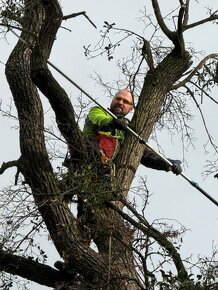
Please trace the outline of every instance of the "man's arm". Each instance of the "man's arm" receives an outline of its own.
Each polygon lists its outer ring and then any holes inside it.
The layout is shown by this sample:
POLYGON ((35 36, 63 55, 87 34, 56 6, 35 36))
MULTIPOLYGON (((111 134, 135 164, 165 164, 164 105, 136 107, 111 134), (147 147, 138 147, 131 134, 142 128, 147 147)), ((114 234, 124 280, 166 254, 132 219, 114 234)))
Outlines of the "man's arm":
POLYGON ((167 159, 174 165, 171 167, 163 160, 157 155, 146 149, 141 159, 141 164, 149 168, 156 169, 156 170, 171 171, 175 174, 178 175, 182 172, 181 163, 181 161, 179 160, 167 159))

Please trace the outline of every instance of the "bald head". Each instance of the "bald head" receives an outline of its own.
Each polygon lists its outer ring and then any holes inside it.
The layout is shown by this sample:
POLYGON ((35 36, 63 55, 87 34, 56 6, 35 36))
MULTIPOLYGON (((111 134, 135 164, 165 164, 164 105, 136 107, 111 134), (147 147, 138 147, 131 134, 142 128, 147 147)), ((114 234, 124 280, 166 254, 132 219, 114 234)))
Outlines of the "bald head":
POLYGON ((110 109, 116 116, 121 116, 123 117, 130 112, 133 108, 133 99, 132 95, 130 91, 126 89, 120 89, 115 95, 114 99, 113 99, 111 104, 110 109))
POLYGON ((132 101, 132 96, 131 92, 127 89, 122 89, 118 91, 115 95, 115 97, 120 96, 125 97, 127 99, 132 103, 133 99, 132 101))

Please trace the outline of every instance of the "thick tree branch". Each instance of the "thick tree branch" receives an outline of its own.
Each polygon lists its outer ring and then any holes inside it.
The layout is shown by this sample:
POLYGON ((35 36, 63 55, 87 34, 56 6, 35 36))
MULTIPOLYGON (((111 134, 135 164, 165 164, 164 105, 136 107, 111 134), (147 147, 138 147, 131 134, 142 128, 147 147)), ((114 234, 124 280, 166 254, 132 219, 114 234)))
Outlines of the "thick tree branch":
MULTIPOLYGON (((38 6, 32 10, 31 18, 27 13, 25 19, 27 27, 32 28, 32 22, 37 23, 35 30, 38 36, 37 43, 29 43, 36 47, 33 52, 27 44, 29 42, 28 35, 23 33, 21 37, 24 41, 19 40, 8 61, 6 71, 18 112, 20 124, 20 133, 22 161, 22 167, 24 175, 32 190, 35 201, 57 250, 67 266, 71 271, 75 268, 77 273, 81 274, 86 283, 106 284, 108 280, 107 275, 105 272, 106 264, 104 258, 86 245, 83 241, 80 234, 76 220, 64 201, 63 196, 60 191, 59 185, 52 169, 45 145, 43 111, 39 96, 32 80, 38 85, 48 98, 56 115, 57 120, 61 133, 66 137, 72 139, 72 148, 75 143, 75 148, 82 150, 79 137, 77 140, 76 131, 71 133, 64 128, 78 129, 78 125, 74 121, 72 108, 65 96, 47 69, 47 61, 61 19, 60 8, 57 1, 51 1, 33 2, 38 6), (13 64, 19 59, 19 67, 13 64), (32 69, 32 78, 30 76, 30 69, 32 69), (32 63, 29 62, 32 55, 32 63), (75 123, 77 127, 73 126, 75 123)), ((111 272, 111 278, 116 277, 117 273, 111 272)))
MULTIPOLYGON (((21 170, 27 182, 31 187, 34 199, 45 223, 56 248, 60 255, 66 261, 70 268, 77 267, 77 272, 81 274, 86 281, 94 280, 105 282, 104 275, 105 264, 101 256, 82 242, 75 219, 72 213, 65 202, 55 175, 54 175, 45 144, 43 111, 40 97, 30 75, 30 60, 32 51, 26 42, 34 46, 34 39, 29 39, 29 34, 22 33, 21 37, 24 41, 19 40, 11 54, 6 65, 6 74, 13 96, 18 113, 20 128, 21 170)), ((26 14, 24 15, 25 27, 39 35, 43 22, 44 28, 48 29, 45 38, 39 37, 40 41, 45 40, 41 43, 40 58, 43 54, 43 60, 47 60, 54 39, 56 34, 56 30, 60 23, 61 16, 59 3, 55 0, 33 2, 29 0, 30 11, 26 10, 26 14), (33 22, 38 25, 32 26, 33 22)), ((60 104, 59 98, 56 105, 59 109, 63 105, 63 110, 67 109, 65 104, 60 104)), ((55 103, 55 97, 58 92, 52 91, 53 95, 53 100, 55 103)), ((77 142, 75 135, 70 137, 77 142)), ((64 110, 63 114, 67 113, 64 110)))
POLYGON ((47 63, 48 57, 54 41, 54 36, 55 36, 60 25, 62 20, 62 16, 60 12, 59 17, 55 16, 57 12, 56 9, 52 8, 52 5, 47 5, 45 11, 46 11, 45 18, 42 24, 40 31, 38 35, 37 44, 33 50, 32 54, 31 63, 31 75, 34 82, 40 90, 48 99, 55 113, 58 127, 61 133, 65 139, 69 147, 70 156, 75 160, 79 160, 84 158, 85 149, 81 140, 81 136, 77 121, 75 119, 75 115, 74 110, 69 98, 64 90, 55 79, 48 68, 47 63), (48 37, 48 30, 49 31, 49 35, 53 37, 48 37), (55 19, 55 21, 51 21, 51 19, 55 19))
POLYGON ((55 79, 48 68, 47 64, 40 57, 37 53, 33 52, 32 61, 32 72, 31 74, 34 82, 40 90, 48 99, 55 113, 56 117, 56 121, 59 129, 69 147, 70 156, 75 160, 81 160, 85 158, 85 149, 82 142, 80 129, 79 128, 78 123, 75 119, 75 115, 73 107, 68 96, 64 90, 55 79))
POLYGON ((151 71, 152 70, 154 69, 154 62, 151 49, 149 41, 148 41, 144 39, 144 43, 142 49, 142 55, 145 59, 151 71))
POLYGON ((179 11, 178 18, 178 26, 177 30, 179 37, 182 37, 183 29, 184 17, 186 10, 186 5, 184 4, 182 4, 179 11))
POLYGON ((184 17, 183 22, 183 30, 185 25, 186 26, 188 23, 189 18, 189 14, 190 0, 186 0, 184 17))
POLYGON ((14 161, 9 161, 5 163, 6 162, 3 162, 1 167, 0 168, 0 175, 4 173, 5 171, 6 170, 12 167, 18 167, 19 165, 19 160, 12 160, 14 161))
POLYGON ((74 276, 63 272, 58 271, 51 267, 40 263, 33 260, 16 255, 10 253, 0 249, 0 271, 6 272, 14 275, 18 275, 21 277, 48 287, 55 287, 55 284, 64 281, 72 281, 74 278, 74 276))
POLYGON ((178 44, 181 52, 183 52, 185 49, 185 45, 183 37, 183 25, 184 17, 186 9, 186 8, 185 4, 181 4, 180 11, 179 9, 178 21, 177 34, 178 40, 178 44))
POLYGON ((107 203, 109 207, 119 213, 121 217, 122 217, 132 225, 143 232, 144 234, 149 236, 151 237, 163 247, 168 253, 172 259, 173 260, 178 272, 178 277, 183 281, 187 279, 188 279, 188 275, 181 258, 179 253, 178 253, 173 245, 166 237, 166 236, 150 225, 142 216, 137 213, 137 211, 124 200, 123 199, 123 204, 130 210, 139 221, 140 222, 138 222, 127 214, 121 210, 115 205, 112 203, 107 203))
POLYGON ((152 0, 152 3, 156 18, 159 25, 164 34, 172 41, 175 47, 175 51, 178 55, 182 55, 185 51, 185 46, 183 38, 183 34, 182 23, 185 10, 185 5, 181 5, 181 6, 178 19, 178 30, 176 31, 175 32, 170 30, 165 23, 159 6, 158 0, 152 0))
POLYGON ((158 0, 152 0, 152 4, 155 14, 157 21, 161 29, 166 36, 174 43, 175 39, 175 32, 172 31, 168 28, 163 19, 164 19, 161 13, 161 11, 159 5, 158 0))

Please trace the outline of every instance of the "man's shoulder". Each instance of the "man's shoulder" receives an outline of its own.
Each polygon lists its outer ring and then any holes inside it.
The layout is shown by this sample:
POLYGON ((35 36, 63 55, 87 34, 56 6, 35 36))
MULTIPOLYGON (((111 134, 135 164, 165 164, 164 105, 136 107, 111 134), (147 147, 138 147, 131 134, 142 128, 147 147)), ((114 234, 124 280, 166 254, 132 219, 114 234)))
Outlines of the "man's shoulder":
POLYGON ((104 110, 99 106, 95 106, 91 107, 90 111, 93 110, 104 110))
POLYGON ((89 112, 90 113, 96 113, 108 115, 107 111, 103 109, 104 108, 97 106, 95 106, 91 108, 89 112))

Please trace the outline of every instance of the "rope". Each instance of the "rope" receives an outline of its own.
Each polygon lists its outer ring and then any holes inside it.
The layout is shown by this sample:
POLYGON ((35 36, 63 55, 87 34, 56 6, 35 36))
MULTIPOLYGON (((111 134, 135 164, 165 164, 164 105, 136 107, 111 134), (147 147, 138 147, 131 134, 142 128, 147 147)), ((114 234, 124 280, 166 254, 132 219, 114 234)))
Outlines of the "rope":
POLYGON ((112 248, 112 233, 111 231, 109 238, 109 245, 108 260, 108 284, 107 288, 109 287, 111 270, 111 264, 112 248))

